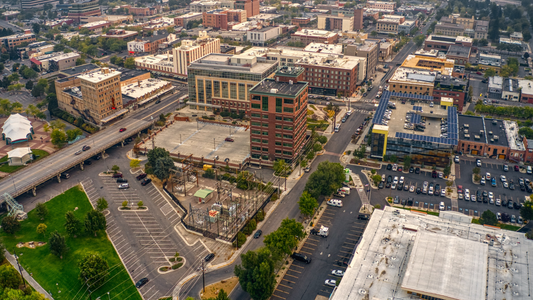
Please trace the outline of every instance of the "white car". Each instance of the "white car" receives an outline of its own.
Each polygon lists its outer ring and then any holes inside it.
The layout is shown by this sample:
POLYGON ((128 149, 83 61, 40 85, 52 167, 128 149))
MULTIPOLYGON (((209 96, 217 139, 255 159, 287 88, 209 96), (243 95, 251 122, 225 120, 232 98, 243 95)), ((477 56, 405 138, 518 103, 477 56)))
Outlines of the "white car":
POLYGON ((459 163, 460 161, 459 156, 456 155, 454 158, 455 163, 459 163))
POLYGON ((470 193, 469 189, 465 189, 465 191, 464 196, 465 200, 470 200, 470 193))
POLYGON ((440 202, 439 206, 439 210, 445 210, 445 206, 444 202, 440 202))
POLYGON ((118 189, 127 189, 129 188, 129 184, 127 183, 122 183, 124 184, 120 184, 118 187, 118 189))
POLYGON ((481 167, 482 164, 480 159, 476 159, 476 163, 477 167, 481 167))
POLYGON ((497 206, 501 206, 501 199, 496 199, 495 204, 497 206))
POLYGON ((491 180, 491 174, 488 172, 487 172, 485 177, 487 181, 491 180))
POLYGON ((409 192, 412 193, 415 191, 415 186, 413 185, 411 185, 409 189, 409 192))
POLYGON ((442 189, 440 195, 441 197, 445 197, 446 195, 446 190, 444 189, 442 189))
POLYGON ((404 176, 401 176, 399 180, 399 183, 402 184, 404 183, 404 176))
POLYGON ((471 200, 472 202, 476 202, 476 196, 475 195, 471 195, 471 200))
POLYGON ((331 199, 327 201, 327 204, 331 206, 340 207, 342 207, 342 201, 337 199, 331 199))
POLYGON ((504 182, 503 185, 504 188, 509 188, 509 186, 508 182, 504 182))
POLYGON ((396 189, 396 183, 392 183, 391 185, 391 189, 394 190, 396 189))
POLYGON ((395 184, 398 184, 398 178, 396 175, 393 180, 394 185, 395 184))
POLYGON ((505 175, 501 175, 500 178, 501 182, 506 182, 507 180, 505 175))
POLYGON ((336 287, 336 280, 332 279, 328 279, 325 281, 325 285, 332 286, 332 287, 336 287))
POLYGON ((342 276, 344 275, 344 271, 340 270, 332 270, 331 274, 335 276, 343 277, 342 276))
POLYGON ((494 199, 494 195, 493 192, 489 192, 488 194, 489 200, 493 200, 494 199))
POLYGON ((396 172, 397 171, 398 165, 397 164, 393 164, 392 171, 396 172))
POLYGON ((458 193, 458 200, 463 200, 464 198, 463 194, 462 193, 458 193))

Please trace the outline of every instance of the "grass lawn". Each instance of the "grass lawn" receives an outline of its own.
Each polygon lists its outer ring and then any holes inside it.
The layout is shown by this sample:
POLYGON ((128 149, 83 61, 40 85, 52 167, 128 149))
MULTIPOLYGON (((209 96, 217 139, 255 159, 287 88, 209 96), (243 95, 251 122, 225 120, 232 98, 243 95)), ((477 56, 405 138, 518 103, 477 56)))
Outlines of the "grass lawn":
MULTIPOLYGON (((6 163, 7 164, 0 165, 0 172, 11 173, 16 171, 26 166, 23 165, 19 166, 10 166, 6 163)), ((33 149, 32 152, 34 156, 39 156, 38 158, 33 161, 35 161, 39 160, 49 155, 49 153, 43 150, 37 149, 33 149)), ((7 155, 0 159, 0 162, 6 162, 8 159, 7 155)))
POLYGON ((99 232, 98 237, 83 234, 75 238, 66 237, 66 244, 71 250, 61 259, 51 254, 48 245, 34 249, 24 248, 16 248, 17 242, 42 241, 48 242, 49 233, 56 230, 66 236, 66 232, 64 228, 65 214, 70 209, 81 221, 92 208, 86 194, 77 186, 45 203, 49 210, 49 214, 43 222, 36 215, 35 209, 29 212, 27 220, 21 222, 21 229, 13 236, 6 235, 3 231, 0 235, 9 252, 13 253, 14 248, 19 255, 21 264, 39 282, 44 289, 52 293, 53 299, 90 299, 85 287, 78 279, 79 271, 78 262, 85 254, 96 253, 106 259, 110 268, 110 273, 105 284, 97 288, 92 294, 92 299, 102 296, 101 299, 107 299, 107 291, 112 299, 128 299, 133 300, 142 299, 115 251, 105 232, 99 232), (44 223, 48 226, 46 237, 36 234, 36 228, 39 223, 44 223), (78 207, 77 211, 73 210, 78 207))
POLYGON ((322 131, 326 129, 329 125, 330 124, 326 121, 322 120, 314 120, 311 118, 307 118, 307 126, 309 130, 312 130, 314 128, 317 130, 322 131))

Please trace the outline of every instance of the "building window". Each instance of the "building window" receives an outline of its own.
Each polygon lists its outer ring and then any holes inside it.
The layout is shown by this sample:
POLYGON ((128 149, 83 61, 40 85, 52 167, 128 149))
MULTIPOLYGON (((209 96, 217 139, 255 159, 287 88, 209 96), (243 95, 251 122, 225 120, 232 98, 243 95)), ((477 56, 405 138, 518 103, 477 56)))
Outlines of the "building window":
POLYGON ((287 104, 294 104, 294 100, 292 99, 284 99, 284 103, 287 104))
POLYGON ((264 111, 268 111, 268 97, 263 96, 262 99, 262 110, 264 111))
POLYGON ((291 113, 295 110, 292 108, 288 107, 284 107, 283 110, 285 112, 291 113))
POLYGON ((252 103, 251 106, 253 109, 261 109, 261 105, 260 104, 252 103))
POLYGON ((281 113, 282 111, 282 99, 280 98, 276 98, 276 111, 277 113, 281 113))

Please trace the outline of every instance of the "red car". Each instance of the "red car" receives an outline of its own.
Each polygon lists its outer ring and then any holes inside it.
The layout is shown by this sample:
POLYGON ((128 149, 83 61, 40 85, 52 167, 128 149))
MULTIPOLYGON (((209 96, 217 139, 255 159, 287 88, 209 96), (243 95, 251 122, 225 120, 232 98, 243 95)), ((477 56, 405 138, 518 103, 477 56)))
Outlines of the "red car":
POLYGON ((234 142, 234 139, 233 139, 229 137, 225 138, 225 141, 230 142, 234 142))
POLYGON ((397 171, 400 172, 404 171, 403 170, 403 167, 402 166, 398 166, 398 167, 397 171))
POLYGON ((126 128, 121 128, 120 127, 119 132, 123 132, 126 131, 126 128))
POLYGON ((476 73, 477 75, 481 75, 483 74, 479 71, 477 71, 476 73))

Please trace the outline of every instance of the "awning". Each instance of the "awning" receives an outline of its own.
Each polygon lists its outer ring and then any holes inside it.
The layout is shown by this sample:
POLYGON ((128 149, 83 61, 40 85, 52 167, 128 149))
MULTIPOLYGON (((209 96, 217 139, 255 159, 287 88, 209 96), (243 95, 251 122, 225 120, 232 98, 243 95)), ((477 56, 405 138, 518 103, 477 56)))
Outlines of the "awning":
POLYGON ((219 108, 223 107, 221 105, 217 105, 205 103, 189 102, 187 102, 187 105, 192 106, 199 106, 210 107, 219 108))
POLYGON ((23 147, 21 148, 17 148, 7 152, 8 158, 21 158, 28 154, 31 154, 32 152, 30 147, 23 147))
POLYGON ((106 123, 128 112, 128 109, 123 109, 101 120, 101 123, 106 123))
POLYGON ((38 60, 34 59, 36 58, 31 58, 30 61, 35 64, 37 65, 41 65, 42 63, 38 60))
POLYGON ((197 197, 205 199, 206 197, 210 195, 213 191, 208 189, 202 189, 195 192, 194 197, 197 197))

